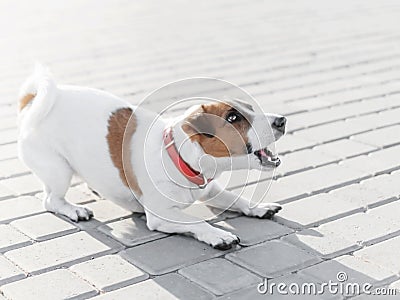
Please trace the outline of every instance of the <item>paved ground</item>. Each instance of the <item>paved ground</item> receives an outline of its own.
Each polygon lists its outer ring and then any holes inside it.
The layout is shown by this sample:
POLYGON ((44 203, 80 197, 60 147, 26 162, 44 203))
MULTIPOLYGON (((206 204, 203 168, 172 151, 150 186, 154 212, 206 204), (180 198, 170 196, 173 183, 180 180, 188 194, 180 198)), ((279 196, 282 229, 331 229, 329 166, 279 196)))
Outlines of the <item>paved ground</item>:
MULTIPOLYGON (((275 283, 324 283, 336 279, 338 272, 346 272, 349 282, 370 283, 375 287, 390 287, 399 289, 400 205, 398 184, 400 180, 400 32, 400 3, 394 0, 326 1, 309 0, 289 1, 172 1, 160 3, 153 1, 72 1, 45 1, 27 2, 5 1, 0 2, 0 52, 1 56, 0 111, 0 299, 52 299, 97 297, 101 299, 212 299, 257 299, 257 286, 264 277, 275 283), (74 203, 87 203, 95 212, 96 218, 90 222, 75 224, 43 211, 39 198, 40 184, 18 160, 16 148, 17 130, 15 124, 17 87, 29 73, 36 59, 49 65, 59 81, 105 89, 136 103, 151 90, 171 81, 192 76, 207 76, 225 79, 239 85, 255 96, 265 109, 288 115, 290 132, 278 145, 283 161, 266 200, 285 204, 276 220, 259 220, 229 215, 217 224, 237 233, 242 239, 241 249, 227 252, 217 251, 186 237, 169 236, 147 230, 142 219, 90 193, 78 179, 67 195, 74 203)), ((317 299, 342 299, 340 295, 324 294, 317 299)), ((257 199, 266 185, 260 182, 253 198, 257 199)), ((258 294, 259 298, 280 299, 276 292, 274 296, 258 294)), ((244 193, 250 196, 256 185, 249 185, 244 193)), ((239 182, 230 186, 235 190, 243 183, 239 182)))

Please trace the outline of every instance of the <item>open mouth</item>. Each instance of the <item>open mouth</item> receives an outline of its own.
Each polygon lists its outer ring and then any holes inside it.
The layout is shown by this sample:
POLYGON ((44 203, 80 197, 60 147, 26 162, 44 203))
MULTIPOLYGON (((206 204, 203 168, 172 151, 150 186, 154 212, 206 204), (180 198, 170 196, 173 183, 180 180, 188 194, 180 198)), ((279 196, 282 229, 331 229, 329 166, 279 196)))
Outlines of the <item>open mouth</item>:
POLYGON ((266 166, 277 167, 279 166, 281 162, 279 158, 276 154, 274 154, 267 148, 262 148, 264 149, 257 150, 253 152, 257 157, 260 161, 260 163, 262 166, 266 166))

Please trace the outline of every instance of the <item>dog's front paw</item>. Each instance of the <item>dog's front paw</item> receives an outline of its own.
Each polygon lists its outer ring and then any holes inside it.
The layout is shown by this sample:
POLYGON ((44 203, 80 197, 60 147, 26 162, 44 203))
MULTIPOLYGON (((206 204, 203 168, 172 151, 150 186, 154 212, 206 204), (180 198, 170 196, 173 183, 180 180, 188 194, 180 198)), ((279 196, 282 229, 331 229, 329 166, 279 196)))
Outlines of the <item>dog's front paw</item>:
POLYGON ((214 228, 215 230, 196 236, 199 240, 204 242, 219 250, 226 250, 230 249, 234 245, 238 244, 240 241, 239 237, 227 231, 221 230, 223 229, 214 228))
POLYGON ((269 219, 271 218, 282 209, 282 206, 276 203, 262 203, 257 206, 257 207, 250 209, 250 211, 245 215, 249 216, 269 219))

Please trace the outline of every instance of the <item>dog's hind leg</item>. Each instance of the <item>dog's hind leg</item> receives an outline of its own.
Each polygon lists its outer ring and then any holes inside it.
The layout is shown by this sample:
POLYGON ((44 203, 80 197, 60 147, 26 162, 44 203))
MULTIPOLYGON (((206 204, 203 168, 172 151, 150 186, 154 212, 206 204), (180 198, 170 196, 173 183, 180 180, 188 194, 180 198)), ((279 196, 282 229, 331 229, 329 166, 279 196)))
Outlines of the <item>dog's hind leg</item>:
POLYGON ((36 143, 29 143, 26 141, 21 141, 19 145, 19 151, 20 157, 24 162, 40 180, 43 183, 45 195, 43 202, 45 209, 52 212, 63 215, 76 222, 80 220, 89 220, 93 215, 92 211, 85 207, 72 204, 66 201, 64 197, 69 187, 73 172, 66 160, 55 152, 44 145, 40 145, 36 143))

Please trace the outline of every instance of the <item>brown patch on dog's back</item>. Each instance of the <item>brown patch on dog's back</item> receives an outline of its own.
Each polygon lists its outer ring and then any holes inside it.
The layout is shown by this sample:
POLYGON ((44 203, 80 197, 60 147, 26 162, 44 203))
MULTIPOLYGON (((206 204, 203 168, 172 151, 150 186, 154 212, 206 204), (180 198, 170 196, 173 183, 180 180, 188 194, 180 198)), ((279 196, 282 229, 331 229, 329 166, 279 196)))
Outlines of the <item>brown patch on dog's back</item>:
POLYGON ((132 188, 136 195, 137 196, 141 196, 142 192, 138 184, 137 179, 134 173, 130 159, 131 155, 131 150, 130 146, 132 137, 136 130, 137 124, 136 118, 131 108, 120 108, 112 113, 108 121, 108 128, 107 141, 111 158, 116 168, 118 169, 120 178, 125 186, 132 188))
POLYGON ((26 95, 20 99, 19 104, 19 111, 21 111, 33 100, 36 95, 30 93, 26 95))
POLYGON ((203 105, 186 119, 186 123, 181 128, 189 135, 191 140, 199 143, 203 149, 205 153, 209 154, 215 157, 224 157, 245 154, 247 153, 246 145, 248 142, 247 132, 251 126, 251 117, 238 111, 232 106, 225 103, 216 102, 203 105), (227 115, 234 111, 239 113, 244 117, 240 121, 230 124, 225 119, 227 115))

